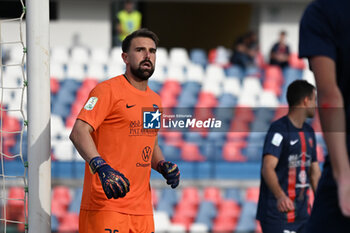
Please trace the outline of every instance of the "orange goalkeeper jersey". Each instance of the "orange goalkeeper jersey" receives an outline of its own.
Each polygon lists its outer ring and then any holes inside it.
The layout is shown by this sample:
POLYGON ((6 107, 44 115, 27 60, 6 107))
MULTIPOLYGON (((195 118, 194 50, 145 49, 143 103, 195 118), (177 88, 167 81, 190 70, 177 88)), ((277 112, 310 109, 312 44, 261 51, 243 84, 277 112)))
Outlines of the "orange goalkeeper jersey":
POLYGON ((152 154, 157 134, 157 129, 144 129, 142 124, 143 122, 143 112, 146 108, 157 109, 161 106, 160 97, 148 87, 146 91, 142 91, 137 89, 130 84, 123 75, 120 75, 97 85, 90 93, 89 98, 84 107, 78 115, 78 119, 83 120, 93 127, 92 137, 100 155, 111 167, 123 173, 130 182, 130 190, 124 198, 114 199, 107 199, 100 182, 98 174, 91 174, 87 162, 85 166, 85 174, 81 209, 88 210, 107 210, 136 215, 149 215, 153 214, 151 201, 150 180, 152 154))

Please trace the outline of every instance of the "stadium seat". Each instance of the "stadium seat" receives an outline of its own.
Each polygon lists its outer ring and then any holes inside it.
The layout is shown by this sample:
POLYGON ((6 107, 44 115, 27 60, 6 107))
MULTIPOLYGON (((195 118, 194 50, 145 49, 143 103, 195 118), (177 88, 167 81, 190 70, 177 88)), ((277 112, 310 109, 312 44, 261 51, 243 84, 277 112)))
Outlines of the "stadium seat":
POLYGON ((215 233, 229 233, 234 232, 235 229, 237 225, 237 220, 228 216, 222 215, 224 216, 218 215, 216 219, 214 221, 212 232, 215 233))
POLYGON ((195 222, 196 223, 200 223, 206 225, 210 230, 212 227, 212 222, 213 218, 217 215, 217 211, 216 207, 213 202, 209 201, 202 201, 200 204, 197 216, 195 222))
POLYGON ((246 189, 246 196, 245 200, 249 202, 257 203, 259 198, 259 187, 250 187, 246 189))
POLYGON ((241 67, 234 65, 233 65, 229 66, 229 67, 225 69, 226 75, 228 77, 238 78, 241 81, 244 76, 244 72, 241 67))
POLYGON ((171 220, 172 224, 175 224, 183 227, 179 228, 173 229, 169 229, 169 232, 182 232, 186 233, 193 221, 192 218, 185 215, 179 214, 175 214, 171 220))
POLYGON ((209 186, 204 189, 204 200, 213 202, 217 208, 219 206, 222 200, 221 193, 220 189, 216 187, 211 187, 209 186))
POLYGON ((197 144, 188 142, 184 142, 181 147, 181 156, 182 160, 191 162, 192 161, 203 161, 206 159, 200 153, 200 152, 199 148, 197 144))
POLYGON ((223 150, 223 158, 225 161, 232 162, 244 162, 247 160, 245 156, 242 155, 240 147, 237 147, 237 143, 233 142, 228 142, 224 145, 223 150))
POLYGON ((175 47, 173 48, 171 48, 169 52, 169 63, 168 67, 171 66, 176 65, 183 66, 187 66, 190 62, 188 54, 185 48, 175 47))
POLYGON ((241 85, 239 80, 237 79, 239 78, 228 78, 223 81, 223 92, 226 93, 231 94, 237 97, 240 95, 241 91, 241 85))
POLYGON ((197 188, 193 186, 189 186, 191 187, 185 187, 182 191, 181 201, 192 204, 196 206, 198 206, 200 202, 200 197, 199 192, 197 188))
POLYGON ((305 69, 305 65, 304 60, 299 58, 297 53, 291 53, 289 57, 289 65, 293 68, 302 70, 305 69))
POLYGON ((175 212, 174 217, 178 216, 178 215, 188 218, 192 219, 191 220, 191 224, 195 218, 196 217, 198 208, 196 204, 194 203, 184 201, 186 200, 181 200, 177 205, 175 208, 175 212))
POLYGON ((165 212, 159 211, 155 211, 154 214, 154 220, 155 228, 155 232, 166 232, 169 228, 171 224, 169 217, 169 215, 165 212))
POLYGON ((242 204, 243 200, 242 193, 241 189, 237 188, 229 188, 227 189, 226 189, 225 193, 224 197, 225 195, 225 200, 232 200, 240 205, 242 204))
POLYGON ((61 64, 67 63, 67 62, 69 59, 69 53, 68 48, 64 47, 54 47, 52 48, 51 49, 51 54, 50 52, 51 58, 51 65, 54 64, 63 65, 61 64))
POLYGON ((241 214, 236 230, 238 232, 253 232, 256 228, 256 222, 255 218, 256 214, 257 204, 253 202, 244 202, 242 209, 241 214))
MULTIPOLYGON (((117 66, 124 65, 124 62, 121 56, 122 52, 122 48, 118 46, 119 47, 113 47, 110 53, 110 61, 111 63, 109 64, 113 64, 117 66)), ((115 73, 114 76, 117 75, 121 74, 119 73, 115 73)))
POLYGON ((156 61, 156 65, 157 69, 156 70, 164 67, 168 67, 167 66, 169 62, 169 57, 167 49, 163 47, 159 47, 158 46, 156 55, 157 57, 156 61))
POLYGON ((192 63, 200 65, 203 67, 205 67, 206 66, 208 62, 207 59, 207 55, 204 49, 196 48, 190 50, 190 58, 192 62, 192 63))
POLYGON ((72 201, 70 203, 69 208, 69 212, 74 213, 75 213, 79 214, 81 201, 82 195, 82 188, 79 188, 75 189, 72 201))
POLYGON ((209 233, 209 229, 208 226, 202 223, 195 223, 191 224, 189 231, 189 233, 209 233))
POLYGON ((79 63, 70 63, 68 64, 67 65, 67 72, 66 76, 69 78, 73 79, 79 82, 83 81, 86 75, 84 65, 79 63))
POLYGON ((187 81, 191 81, 196 82, 200 84, 203 82, 205 75, 203 67, 202 67, 199 65, 191 64, 187 66, 186 79, 187 81))
POLYGON ((79 229, 79 215, 75 213, 66 213, 65 216, 64 214, 60 220, 60 224, 58 228, 59 232, 77 232, 79 229))
POLYGON ((108 62, 109 56, 109 50, 108 48, 96 47, 95 48, 91 48, 91 54, 90 58, 91 58, 90 62, 97 64, 106 64, 108 62))
POLYGON ((70 61, 74 63, 82 64, 86 64, 89 60, 90 59, 90 55, 88 49, 84 47, 78 46, 77 47, 73 47, 71 50, 71 57, 70 61))
POLYGON ((92 78, 101 81, 105 80, 107 78, 105 70, 104 64, 96 63, 90 63, 87 67, 86 77, 88 78, 92 78))
POLYGON ((201 108, 215 108, 218 104, 218 102, 214 94, 213 94, 209 92, 203 92, 205 91, 201 92, 200 92, 198 97, 198 101, 196 105, 196 107, 201 108))
POLYGON ((178 65, 171 65, 171 66, 167 68, 166 79, 168 81, 176 80, 180 84, 184 83, 186 80, 185 72, 183 67, 178 65))
POLYGON ((221 66, 214 64, 210 64, 206 67, 205 74, 205 79, 213 79, 217 81, 221 81, 226 78, 226 75, 224 70, 221 66))
POLYGON ((11 187, 10 189, 9 187, 8 196, 9 200, 7 201, 6 208, 6 215, 7 219, 14 220, 19 220, 24 213, 24 199, 25 195, 24 190, 22 187, 11 187))

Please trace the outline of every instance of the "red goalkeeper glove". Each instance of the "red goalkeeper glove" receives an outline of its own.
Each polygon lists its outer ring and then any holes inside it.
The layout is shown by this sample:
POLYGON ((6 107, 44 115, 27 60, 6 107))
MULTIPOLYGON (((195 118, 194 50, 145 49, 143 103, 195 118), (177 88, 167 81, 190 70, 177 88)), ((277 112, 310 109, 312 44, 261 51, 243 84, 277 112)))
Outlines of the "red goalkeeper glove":
POLYGON ((180 173, 179 169, 177 165, 171 162, 163 160, 161 160, 160 162, 159 160, 157 167, 157 171, 162 174, 165 179, 167 180, 167 183, 169 186, 170 184, 173 189, 177 187, 179 183, 180 179, 180 173))
POLYGON ((115 198, 113 199, 121 198, 125 196, 128 191, 129 193, 130 187, 129 189, 130 184, 128 180, 123 174, 118 171, 115 170, 108 165, 105 160, 98 156, 91 159, 89 164, 92 171, 94 175, 97 172, 102 185, 104 191, 108 199, 115 198))

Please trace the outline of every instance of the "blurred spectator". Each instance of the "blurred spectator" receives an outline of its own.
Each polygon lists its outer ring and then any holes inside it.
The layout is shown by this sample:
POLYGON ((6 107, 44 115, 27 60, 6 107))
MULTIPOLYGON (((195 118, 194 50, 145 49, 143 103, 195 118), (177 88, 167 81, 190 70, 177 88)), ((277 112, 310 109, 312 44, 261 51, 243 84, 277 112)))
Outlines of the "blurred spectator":
POLYGON ((255 66, 255 58, 257 54, 258 50, 258 43, 257 36, 255 32, 251 31, 242 36, 238 38, 234 44, 233 49, 233 53, 230 59, 230 62, 235 65, 237 65, 244 69, 250 66, 255 66))
POLYGON ((118 12, 116 16, 116 25, 117 37, 116 46, 120 46, 122 41, 124 40, 126 36, 136 30, 140 29, 141 25, 142 15, 139 11, 135 10, 135 6, 134 1, 130 0, 126 0, 124 3, 124 9, 118 12))
POLYGON ((273 65, 277 65, 283 68, 287 66, 288 66, 288 60, 290 55, 290 51, 289 47, 286 43, 285 40, 286 36, 286 32, 285 31, 281 31, 279 37, 279 41, 274 44, 271 50, 270 55, 270 64, 273 65))

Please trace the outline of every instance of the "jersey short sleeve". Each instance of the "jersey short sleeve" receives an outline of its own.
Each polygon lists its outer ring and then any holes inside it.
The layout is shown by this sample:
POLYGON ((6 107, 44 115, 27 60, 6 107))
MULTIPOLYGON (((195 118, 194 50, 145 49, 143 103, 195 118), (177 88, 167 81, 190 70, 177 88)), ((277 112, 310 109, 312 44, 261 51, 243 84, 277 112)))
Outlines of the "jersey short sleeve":
POLYGON ((283 147, 284 134, 280 127, 275 124, 272 124, 266 136, 263 151, 263 156, 270 154, 277 157, 278 158, 280 157, 283 147))
POLYGON ((109 84, 104 83, 100 83, 90 92, 89 97, 87 101, 78 116, 78 118, 86 122, 90 125, 96 130, 99 126, 110 113, 113 106, 113 94, 109 84))
POLYGON ((305 11, 300 24, 299 43, 299 57, 309 57, 314 56, 321 55, 329 57, 334 60, 336 60, 336 47, 335 43, 334 32, 335 28, 332 27, 332 23, 325 12, 328 12, 322 6, 322 1, 314 1, 305 11))

